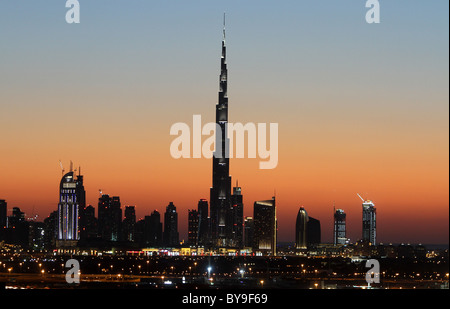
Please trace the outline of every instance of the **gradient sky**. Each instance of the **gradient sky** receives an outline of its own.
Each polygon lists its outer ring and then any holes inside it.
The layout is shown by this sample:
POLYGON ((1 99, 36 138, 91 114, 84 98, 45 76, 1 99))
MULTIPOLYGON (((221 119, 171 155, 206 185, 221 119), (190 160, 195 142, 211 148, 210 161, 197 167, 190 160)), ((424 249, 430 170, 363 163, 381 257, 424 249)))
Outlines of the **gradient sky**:
POLYGON ((275 170, 258 170, 258 159, 231 159, 231 174, 243 189, 245 216, 252 216, 254 200, 270 199, 276 190, 280 241, 293 241, 295 220, 299 207, 304 206, 311 217, 321 220, 323 241, 332 242, 333 203, 347 212, 348 235, 353 242, 361 237, 361 202, 356 193, 375 202, 378 215, 378 240, 382 242, 448 243, 449 239, 449 2, 444 0, 422 1, 405 0, 381 1, 381 24, 365 23, 365 1, 344 0, 274 1, 263 0, 229 1, 81 0, 81 24, 71 26, 65 22, 65 0, 1 0, 0 6, 0 199, 7 199, 9 209, 18 205, 29 217, 34 211, 42 220, 57 207, 61 159, 67 170, 70 160, 83 169, 88 202, 97 208, 98 190, 121 197, 122 205, 136 205, 138 218, 156 209, 162 212, 171 200, 177 206, 181 236, 186 238, 187 210, 196 208, 199 198, 208 198, 212 179, 212 161, 207 159, 173 160, 168 149, 173 139, 169 134, 170 126, 177 122, 191 123, 193 114, 201 114, 204 122, 213 122, 219 85, 222 14, 226 11, 229 78, 229 122, 279 122, 279 164, 275 170))

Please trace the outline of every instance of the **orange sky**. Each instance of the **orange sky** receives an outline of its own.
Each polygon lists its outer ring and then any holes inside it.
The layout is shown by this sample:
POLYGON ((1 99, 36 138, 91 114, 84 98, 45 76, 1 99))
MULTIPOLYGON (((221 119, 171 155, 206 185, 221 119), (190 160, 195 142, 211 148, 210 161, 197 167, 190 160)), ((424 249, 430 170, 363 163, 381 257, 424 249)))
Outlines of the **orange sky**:
POLYGON ((204 122, 214 121, 219 79, 223 10, 227 11, 227 56, 229 72, 229 122, 279 123, 279 164, 275 170, 258 170, 258 159, 231 159, 233 182, 238 179, 244 195, 245 216, 252 215, 254 200, 270 199, 276 190, 280 240, 294 241, 294 224, 299 207, 303 206, 311 216, 322 221, 323 241, 332 241, 332 202, 347 212, 349 237, 355 241, 361 236, 361 203, 356 193, 374 201, 378 212, 378 240, 384 242, 449 243, 449 146, 448 1, 430 6, 425 2, 406 3, 395 1, 383 3, 383 21, 378 25, 369 25, 364 21, 365 8, 351 3, 290 1, 282 4, 258 3, 250 1, 226 4, 225 8, 213 1, 198 6, 182 1, 154 6, 149 3, 103 5, 96 1, 83 4, 82 22, 75 26, 64 23, 64 10, 50 2, 0 2, 0 28, 4 29, 0 70, 0 199, 7 199, 9 209, 17 205, 30 217, 34 210, 43 219, 57 207, 60 176, 59 160, 68 168, 70 160, 83 168, 88 202, 97 208, 98 191, 121 197, 122 205, 136 205, 139 217, 165 208, 171 200, 178 208, 181 236, 186 235, 187 210, 197 207, 199 198, 208 198, 212 179, 212 160, 197 159, 173 160, 170 155, 170 127, 177 122, 191 123, 193 115, 201 115, 204 122))

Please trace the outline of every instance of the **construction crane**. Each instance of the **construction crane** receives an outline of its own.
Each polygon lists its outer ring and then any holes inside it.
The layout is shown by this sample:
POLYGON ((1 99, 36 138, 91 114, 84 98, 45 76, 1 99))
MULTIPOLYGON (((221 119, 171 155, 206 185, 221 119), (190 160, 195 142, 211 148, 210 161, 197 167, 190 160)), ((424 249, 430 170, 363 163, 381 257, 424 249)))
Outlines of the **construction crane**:
POLYGON ((62 176, 64 176, 64 173, 65 171, 62 163, 60 159, 59 162, 62 172, 62 176))
POLYGON ((357 195, 364 203, 365 201, 358 192, 357 195))

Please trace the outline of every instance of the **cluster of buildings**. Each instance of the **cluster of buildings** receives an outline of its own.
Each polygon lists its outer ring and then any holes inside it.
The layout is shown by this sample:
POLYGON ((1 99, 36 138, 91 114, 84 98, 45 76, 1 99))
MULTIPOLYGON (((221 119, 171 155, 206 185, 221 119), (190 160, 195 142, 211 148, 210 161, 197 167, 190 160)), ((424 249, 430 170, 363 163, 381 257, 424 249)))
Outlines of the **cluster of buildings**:
MULTIPOLYGON (((77 176, 71 164, 70 171, 63 174, 60 184, 58 208, 43 222, 27 220, 19 208, 13 208, 11 217, 6 215, 6 201, 0 201, 0 239, 21 245, 26 248, 38 249, 115 246, 121 245, 138 248, 161 247, 179 247, 178 216, 175 205, 171 202, 166 208, 163 220, 157 210, 137 222, 135 206, 127 206, 122 210, 120 197, 100 194, 96 218, 94 206, 86 205, 86 194, 83 183, 83 177, 79 171, 77 176)), ((185 245, 191 247, 200 247, 212 249, 239 249, 248 248, 254 253, 273 256, 277 255, 277 222, 275 198, 254 202, 253 216, 244 218, 242 188, 237 184, 233 188, 230 173, 230 156, 226 144, 229 140, 227 136, 228 112, 228 72, 226 58, 225 29, 222 44, 220 87, 216 109, 216 124, 221 127, 221 136, 216 136, 216 143, 221 143, 218 151, 213 154, 212 183, 209 202, 205 199, 199 200, 197 209, 189 210, 188 219, 188 239, 185 245)), ((321 242, 320 221, 309 216, 303 206, 298 213, 296 224, 296 251, 301 252, 321 242)), ((373 203, 369 201, 363 201, 363 239, 374 245, 376 244, 376 212, 373 203)), ((343 210, 338 209, 335 213, 334 236, 334 245, 345 244, 349 241, 346 236, 346 216, 343 210)))

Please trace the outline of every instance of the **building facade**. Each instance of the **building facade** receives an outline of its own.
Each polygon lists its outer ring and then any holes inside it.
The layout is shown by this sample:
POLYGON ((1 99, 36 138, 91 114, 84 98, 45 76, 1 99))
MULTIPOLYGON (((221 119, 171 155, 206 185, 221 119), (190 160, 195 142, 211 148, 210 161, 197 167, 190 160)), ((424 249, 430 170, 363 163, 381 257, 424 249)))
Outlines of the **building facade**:
POLYGON ((253 251, 260 252, 263 254, 268 255, 276 256, 277 250, 276 246, 277 244, 277 228, 276 209, 275 196, 271 199, 273 200, 257 201, 254 204, 253 227, 253 251))

